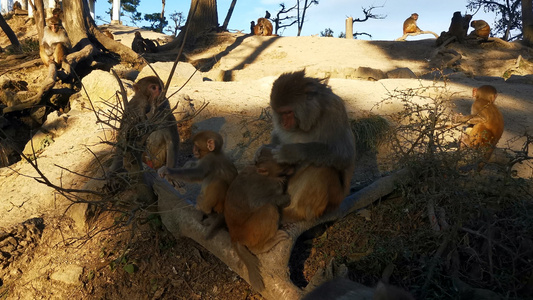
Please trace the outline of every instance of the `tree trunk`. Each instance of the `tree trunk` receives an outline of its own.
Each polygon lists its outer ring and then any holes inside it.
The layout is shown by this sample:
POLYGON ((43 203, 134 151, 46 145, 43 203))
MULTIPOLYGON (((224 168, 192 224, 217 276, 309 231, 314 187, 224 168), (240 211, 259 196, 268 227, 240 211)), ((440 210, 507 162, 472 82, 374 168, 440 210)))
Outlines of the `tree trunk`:
POLYGON ((160 17, 160 32, 163 33, 164 27, 164 26, 163 22, 165 17, 164 16, 166 1, 164 0, 162 0, 162 9, 160 17))
POLYGON ((111 39, 104 35, 96 26, 93 19, 90 15, 89 7, 85 0, 71 0, 63 2, 64 18, 64 26, 69 36, 70 41, 73 46, 73 50, 80 53, 73 53, 68 56, 68 61, 75 64, 81 60, 89 58, 96 54, 97 50, 93 43, 96 40, 107 49, 120 55, 122 59, 137 64, 143 63, 139 56, 134 51, 118 42, 111 39))
POLYGON ((222 30, 226 30, 233 12, 234 8, 236 4, 237 0, 232 0, 232 2, 228 10, 226 17, 222 26, 222 30))
POLYGON ((22 52, 21 46, 19 41, 17 37, 6 21, 0 13, 0 27, 4 32, 9 39, 11 43, 14 48, 15 52, 19 52, 18 53, 22 52))
POLYGON ((181 30, 177 38, 171 42, 161 46, 158 51, 174 51, 180 48, 186 31, 188 31, 186 44, 189 48, 195 45, 197 39, 214 30, 218 27, 217 6, 216 0, 191 0, 191 6, 185 26, 186 30, 181 30))
POLYGON ((521 1, 522 11, 523 37, 523 41, 525 44, 530 46, 533 45, 533 7, 532 0, 523 0, 521 1))
POLYGON ((189 26, 188 40, 193 43, 199 37, 207 33, 212 31, 218 27, 218 21, 217 4, 216 0, 192 0, 190 9, 186 24, 186 26, 189 26), (196 10, 194 13, 194 9, 197 4, 196 10))

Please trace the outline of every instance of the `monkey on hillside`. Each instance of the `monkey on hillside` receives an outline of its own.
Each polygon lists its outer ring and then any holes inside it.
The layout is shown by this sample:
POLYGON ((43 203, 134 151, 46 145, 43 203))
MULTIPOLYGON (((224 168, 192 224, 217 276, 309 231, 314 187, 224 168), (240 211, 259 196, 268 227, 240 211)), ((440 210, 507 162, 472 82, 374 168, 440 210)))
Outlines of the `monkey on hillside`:
POLYGON ((413 13, 410 17, 405 20, 403 24, 403 36, 395 40, 398 41, 404 41, 407 37, 408 36, 413 35, 428 34, 432 34, 437 38, 439 38, 437 34, 431 31, 424 31, 420 29, 417 25, 417 21, 419 16, 417 13, 413 13))
POLYGON ((259 18, 256 25, 255 26, 253 31, 255 35, 266 36, 271 36, 273 31, 273 27, 271 22, 268 19, 264 18, 259 18))
POLYGON ((489 38, 491 29, 489 25, 486 21, 482 20, 475 20, 471 22, 471 27, 475 29, 468 35, 469 37, 480 38, 486 41, 489 38))
POLYGON ((110 170, 116 171, 126 165, 128 170, 142 170, 142 161, 154 168, 164 165, 171 167, 175 167, 178 160, 178 152, 180 139, 175 118, 171 111, 170 104, 166 98, 159 99, 162 91, 163 85, 159 78, 152 76, 139 79, 133 86, 135 94, 132 98, 126 105, 119 129, 119 143, 123 143, 117 146, 117 155, 110 170), (149 125, 156 126, 151 130, 146 130, 149 125), (147 124, 149 120, 158 120, 151 124, 147 124), (146 149, 147 154, 143 157, 143 150, 146 149), (127 154, 127 158, 123 158, 127 154))
POLYGON ((417 21, 419 16, 417 13, 413 13, 410 17, 405 20, 403 24, 403 33, 404 35, 408 33, 418 33, 422 30, 417 26, 417 21))
POLYGON ((250 24, 250 30, 251 34, 255 34, 254 31, 255 26, 255 24, 256 26, 255 21, 251 21, 250 24))
POLYGON ((273 128, 271 142, 276 147, 273 151, 274 157, 278 163, 296 165, 295 174, 289 178, 287 193, 291 196, 291 204, 283 210, 283 222, 313 219, 320 216, 327 210, 332 210, 337 208, 349 191, 351 178, 355 167, 355 139, 350 127, 346 110, 343 100, 332 92, 324 80, 305 76, 305 70, 297 72, 282 74, 273 84, 271 94, 270 105, 272 109, 273 128))
POLYGON ((47 22, 48 26, 44 26, 43 37, 41 41, 39 54, 40 54, 41 59, 46 66, 48 66, 53 63, 59 68, 68 52, 71 47, 70 41, 67 34, 65 30, 61 25, 61 20, 56 17, 50 17, 47 22))
POLYGON ((222 150, 223 144, 222 136, 218 133, 211 131, 201 131, 192 138, 194 144, 193 149, 193 154, 199 160, 193 163, 189 162, 184 168, 175 168, 163 167, 158 170, 158 174, 170 182, 174 182, 182 180, 190 182, 201 182, 201 191, 197 199, 196 208, 209 215, 212 211, 219 213, 223 213, 226 193, 231 183, 237 175, 237 170, 232 162, 226 156, 222 150))
MULTIPOLYGON (((496 145, 503 134, 504 126, 504 120, 501 113, 494 103, 497 96, 497 91, 492 85, 485 85, 473 89, 473 94, 474 102, 471 108, 471 114, 466 116, 460 116, 455 120, 458 122, 464 122, 470 125, 471 129, 461 140, 462 144, 468 147, 481 150, 484 154, 484 160, 488 161, 496 145)), ((482 163, 478 166, 478 170, 482 168, 484 164, 482 163)))
POLYGON ((295 169, 287 164, 279 164, 274 161, 271 149, 263 147, 257 151, 255 166, 247 166, 239 173, 228 189, 224 211, 224 215, 230 236, 236 251, 247 267, 252 286, 259 291, 263 289, 264 285, 258 268, 259 262, 253 253, 257 254, 266 252, 281 241, 288 238, 287 232, 279 229, 280 219, 280 208, 287 206, 290 201, 289 195, 285 194, 286 179, 295 169))
POLYGON ((158 50, 156 45, 153 40, 143 38, 140 32, 139 31, 135 31, 134 38, 132 42, 132 47, 131 45, 132 50, 139 54, 150 53, 154 53, 158 52, 158 50))

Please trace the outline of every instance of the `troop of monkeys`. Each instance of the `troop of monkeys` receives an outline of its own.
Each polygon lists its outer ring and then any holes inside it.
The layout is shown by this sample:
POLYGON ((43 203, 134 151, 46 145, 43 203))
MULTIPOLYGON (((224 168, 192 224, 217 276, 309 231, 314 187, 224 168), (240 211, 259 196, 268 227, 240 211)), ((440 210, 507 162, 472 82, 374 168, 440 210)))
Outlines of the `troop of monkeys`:
MULTIPOLYGON (((214 131, 201 131, 192 138, 195 161, 188 162, 182 167, 177 167, 179 136, 175 119, 170 112, 164 115, 168 122, 149 136, 142 161, 158 171, 159 176, 174 184, 180 181, 201 182, 201 191, 196 201, 196 208, 208 215, 223 216, 235 250, 247 267, 251 284, 258 290, 265 288, 258 267, 260 262, 255 255, 266 252, 281 241, 289 237, 288 233, 279 228, 281 224, 305 220, 313 220, 329 211, 337 209, 349 191, 351 178, 355 165, 355 142, 343 100, 333 93, 325 80, 305 76, 305 70, 283 74, 273 83, 270 99, 272 111, 273 127, 270 144, 262 146, 256 152, 253 165, 248 166, 239 172, 223 151, 223 137, 214 131)), ((473 90, 474 102, 469 116, 457 116, 456 121, 468 124, 473 127, 462 139, 462 145, 485 151, 485 160, 489 158, 503 131, 503 118, 495 103, 497 92, 493 86, 485 85, 473 90)), ((135 94, 126 107, 124 117, 133 123, 146 119, 159 110, 169 111, 170 106, 167 99, 159 99, 163 85, 156 76, 141 78, 134 86, 135 94)))
MULTIPOLYGON (((486 41, 490 35, 490 26, 483 20, 477 20, 471 21, 472 15, 467 14, 463 17, 460 12, 458 11, 453 14, 448 32, 443 31, 437 40, 437 46, 445 42, 448 38, 455 37, 457 41, 462 43, 466 39, 478 39, 486 41), (475 29, 468 34, 467 34, 469 26, 475 29)), ((403 24, 403 33, 405 37, 408 34, 415 34, 423 32, 417 25, 417 21, 419 16, 417 13, 413 13, 410 17, 405 20, 403 24)))

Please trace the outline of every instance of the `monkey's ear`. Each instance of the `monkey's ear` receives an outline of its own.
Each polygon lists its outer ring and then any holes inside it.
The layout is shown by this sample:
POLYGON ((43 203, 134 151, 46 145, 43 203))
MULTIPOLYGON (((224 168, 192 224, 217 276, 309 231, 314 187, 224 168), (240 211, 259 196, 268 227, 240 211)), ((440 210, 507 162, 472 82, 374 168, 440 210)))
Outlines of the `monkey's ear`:
POLYGON ((208 150, 211 152, 215 150, 215 140, 213 139, 208 139, 206 145, 208 150))
POLYGON ((472 94, 473 98, 475 98, 477 93, 477 88, 473 88, 472 94))

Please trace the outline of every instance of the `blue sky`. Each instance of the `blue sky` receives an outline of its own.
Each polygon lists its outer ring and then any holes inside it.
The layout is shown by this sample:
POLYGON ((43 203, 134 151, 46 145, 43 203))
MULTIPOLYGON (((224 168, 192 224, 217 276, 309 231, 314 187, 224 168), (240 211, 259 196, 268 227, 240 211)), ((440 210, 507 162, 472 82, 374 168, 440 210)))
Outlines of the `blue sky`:
MULTIPOLYGON (((379 6, 384 7, 374 9, 373 13, 387 16, 382 20, 369 20, 363 23, 354 23, 354 31, 371 33, 373 40, 392 40, 402 35, 402 24, 405 19, 415 12, 419 14, 418 26, 422 29, 433 31, 438 34, 448 29, 453 12, 460 11, 466 13, 467 0, 449 0, 445 1, 425 0, 411 0, 407 1, 391 0, 372 1, 338 0, 319 0, 319 4, 308 9, 303 28, 302 35, 309 35, 318 34, 326 28, 331 28, 336 36, 345 30, 344 26, 346 17, 363 18, 362 7, 379 6)), ((251 21, 264 16, 266 9, 274 16, 279 9, 279 4, 283 2, 288 6, 293 5, 295 0, 238 0, 228 27, 232 30, 242 30, 248 34, 251 21)), ((166 5, 166 16, 175 11, 182 12, 187 15, 190 5, 190 1, 183 1, 169 0, 166 5)), ((142 0, 138 10, 143 13, 150 13, 161 12, 161 3, 156 0, 142 0)), ((232 0, 218 0, 219 23, 222 24, 232 0)), ((104 0, 98 0, 96 4, 96 15, 108 20, 110 18, 104 13, 111 6, 104 0)), ((494 23, 495 13, 485 13, 481 10, 472 19, 483 19, 490 24, 494 23)), ((295 36, 297 32, 296 25, 282 32, 282 36, 295 36)), ((431 38, 431 35, 423 35, 417 38, 431 38)), ((127 24, 129 20, 123 16, 121 20, 127 24)), ((360 39, 370 39, 361 35, 360 39)), ((410 37, 411 41, 418 37, 410 37)), ((103 24, 99 20, 97 24, 103 24)))

